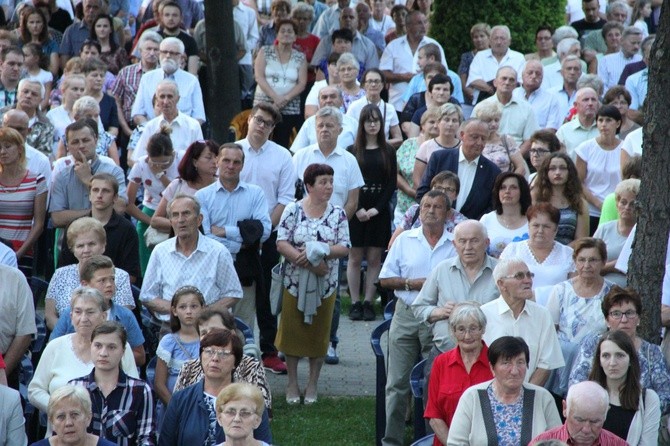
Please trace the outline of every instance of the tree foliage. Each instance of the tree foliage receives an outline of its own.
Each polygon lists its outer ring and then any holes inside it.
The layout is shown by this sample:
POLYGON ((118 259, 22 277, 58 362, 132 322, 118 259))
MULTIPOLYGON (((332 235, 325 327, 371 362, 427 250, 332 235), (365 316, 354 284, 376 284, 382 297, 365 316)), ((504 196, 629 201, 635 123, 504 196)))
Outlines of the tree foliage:
POLYGON ((431 21, 430 35, 443 45, 450 69, 455 71, 460 61, 461 54, 472 48, 470 36, 470 29, 475 23, 484 22, 492 26, 497 25, 506 25, 510 28, 512 36, 511 48, 522 53, 534 52, 535 33, 538 26, 545 25, 555 28, 562 25, 565 17, 565 0, 435 0, 431 21))

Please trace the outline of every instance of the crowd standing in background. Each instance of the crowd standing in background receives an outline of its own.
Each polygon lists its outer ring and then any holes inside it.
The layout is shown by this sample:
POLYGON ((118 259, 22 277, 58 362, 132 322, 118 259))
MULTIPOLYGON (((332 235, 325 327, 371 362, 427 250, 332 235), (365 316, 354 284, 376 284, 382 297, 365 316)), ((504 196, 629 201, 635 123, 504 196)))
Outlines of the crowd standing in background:
POLYGON ((563 27, 538 26, 533 53, 515 51, 515 37, 505 23, 471 23, 470 48, 460 48, 460 63, 449 67, 444 50, 449 44, 430 37, 431 0, 232 0, 239 85, 242 112, 232 121, 230 141, 212 141, 206 112, 217 106, 206 99, 208 52, 203 0, 0 0, 0 68, 0 444, 97 444, 102 445, 271 444, 272 401, 265 372, 287 376, 287 404, 318 404, 320 369, 339 364, 340 316, 363 322, 378 320, 378 296, 396 303, 390 326, 383 445, 403 445, 412 367, 422 358, 426 387, 424 415, 435 445, 527 444, 652 445, 669 432, 666 415, 670 410, 670 372, 663 350, 636 334, 643 309, 662 304, 662 325, 670 327, 670 279, 656 301, 644 302, 625 280, 639 206, 643 126, 650 54, 661 7, 651 0, 568 0, 563 27), (22 414, 26 402, 47 417, 46 432, 22 414), (302 391, 296 367, 303 356, 309 359, 309 378, 302 391), (257 344, 236 332, 244 326, 261 333, 257 344), (44 283, 44 312, 36 290, 44 283), (25 366, 33 350, 34 372, 25 366))

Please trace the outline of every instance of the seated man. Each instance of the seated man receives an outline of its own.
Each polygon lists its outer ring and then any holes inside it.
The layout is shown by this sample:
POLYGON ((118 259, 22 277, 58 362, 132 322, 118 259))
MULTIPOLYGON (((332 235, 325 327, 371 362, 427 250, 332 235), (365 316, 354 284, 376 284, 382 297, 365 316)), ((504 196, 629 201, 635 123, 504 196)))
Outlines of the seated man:
POLYGON ((186 285, 196 286, 203 294, 207 307, 220 308, 228 311, 242 296, 242 289, 233 265, 233 261, 230 252, 219 243, 201 234, 198 229, 202 222, 203 218, 198 200, 190 196, 179 194, 168 204, 168 214, 175 236, 157 245, 151 255, 143 283, 140 299, 156 318, 163 322, 163 330, 169 330, 169 316, 171 312, 171 300, 174 293, 179 287, 186 285))
MULTIPOLYGON (((114 304, 112 299, 116 293, 115 276, 115 268, 111 259, 103 254, 90 257, 83 262, 79 273, 81 285, 94 288, 101 292, 107 302, 109 319, 120 323, 126 331, 129 345, 131 346, 136 364, 141 367, 146 361, 144 345, 145 340, 140 327, 132 311, 122 305, 114 304)), ((75 329, 71 321, 71 309, 69 308, 60 315, 60 317, 50 336, 49 341, 70 333, 74 333, 75 329)))
POLYGON ((533 111, 539 128, 542 129, 548 128, 555 131, 563 124, 563 116, 561 116, 560 102, 557 96, 552 92, 548 91, 542 87, 543 73, 543 66, 540 61, 532 60, 527 62, 522 73, 522 86, 515 88, 513 92, 513 97, 520 101, 526 101, 530 104, 533 111))

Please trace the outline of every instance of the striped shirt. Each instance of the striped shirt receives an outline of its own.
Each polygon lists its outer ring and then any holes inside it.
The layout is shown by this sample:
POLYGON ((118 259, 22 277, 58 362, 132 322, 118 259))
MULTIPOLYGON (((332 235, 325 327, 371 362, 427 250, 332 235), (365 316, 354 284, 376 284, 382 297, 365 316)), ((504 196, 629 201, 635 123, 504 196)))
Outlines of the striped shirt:
POLYGON ((131 122, 131 109, 136 97, 139 86, 140 80, 144 72, 141 67, 141 63, 138 63, 124 67, 120 70, 110 91, 111 95, 121 100, 123 115, 126 121, 127 122, 131 122))
POLYGON ((47 184, 45 178, 40 174, 35 174, 27 170, 26 173, 20 184, 13 186, 7 186, 0 182, 0 237, 11 242, 15 250, 21 247, 28 237, 32 227, 35 198, 39 195, 43 194, 47 192, 47 184))
POLYGON ((105 397, 95 381, 95 368, 90 374, 70 381, 69 384, 82 386, 87 388, 92 402, 92 419, 88 429, 88 432, 122 446, 139 445, 150 446, 158 444, 154 409, 154 402, 151 389, 145 381, 128 377, 123 371, 119 370, 118 385, 105 397))
POLYGON ((604 90, 606 93, 609 89, 618 84, 618 81, 626 65, 635 62, 641 61, 643 57, 639 54, 635 54, 630 57, 626 57, 622 51, 613 54, 609 54, 600 59, 598 63, 598 76, 603 80, 604 86, 604 90))

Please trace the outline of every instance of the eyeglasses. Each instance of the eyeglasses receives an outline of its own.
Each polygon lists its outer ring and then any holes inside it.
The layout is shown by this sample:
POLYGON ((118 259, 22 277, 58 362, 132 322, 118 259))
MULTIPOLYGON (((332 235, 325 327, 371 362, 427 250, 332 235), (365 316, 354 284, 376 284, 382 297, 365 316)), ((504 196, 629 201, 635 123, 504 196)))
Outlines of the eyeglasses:
POLYGON ((265 120, 259 116, 254 114, 253 118, 256 123, 261 126, 263 126, 267 128, 271 128, 274 127, 275 123, 273 121, 269 120, 265 120))
POLYGON ((524 271, 520 271, 512 275, 505 276, 502 278, 509 279, 523 280, 524 278, 529 279, 533 279, 535 275, 534 273, 529 271, 523 272, 524 271))
POLYGON ((255 412, 252 412, 247 410, 243 410, 243 409, 238 411, 235 409, 230 408, 232 409, 227 409, 222 412, 222 413, 226 418, 230 418, 233 419, 239 415, 240 418, 245 420, 249 418, 254 415, 255 415, 255 412))
POLYGON ((550 151, 545 149, 530 149, 529 151, 531 155, 541 155, 550 153, 550 151))
POLYGON ((610 311, 609 316, 616 320, 621 320, 624 316, 628 319, 634 319, 638 317, 638 315, 637 311, 633 310, 629 310, 625 312, 617 311, 610 311))
POLYGON ((222 350, 211 348, 206 348, 202 351, 205 356, 211 358, 215 357, 220 358, 226 358, 233 355, 233 353, 229 350, 222 350))
POLYGON ((456 327, 454 331, 459 336, 465 336, 466 334, 470 334, 477 335, 481 333, 483 329, 479 326, 472 326, 465 328, 467 327, 459 326, 461 327, 456 327))
POLYGON ((170 166, 173 163, 174 159, 172 156, 171 159, 167 161, 161 162, 154 161, 150 159, 149 159, 148 163, 153 166, 166 167, 170 166))

